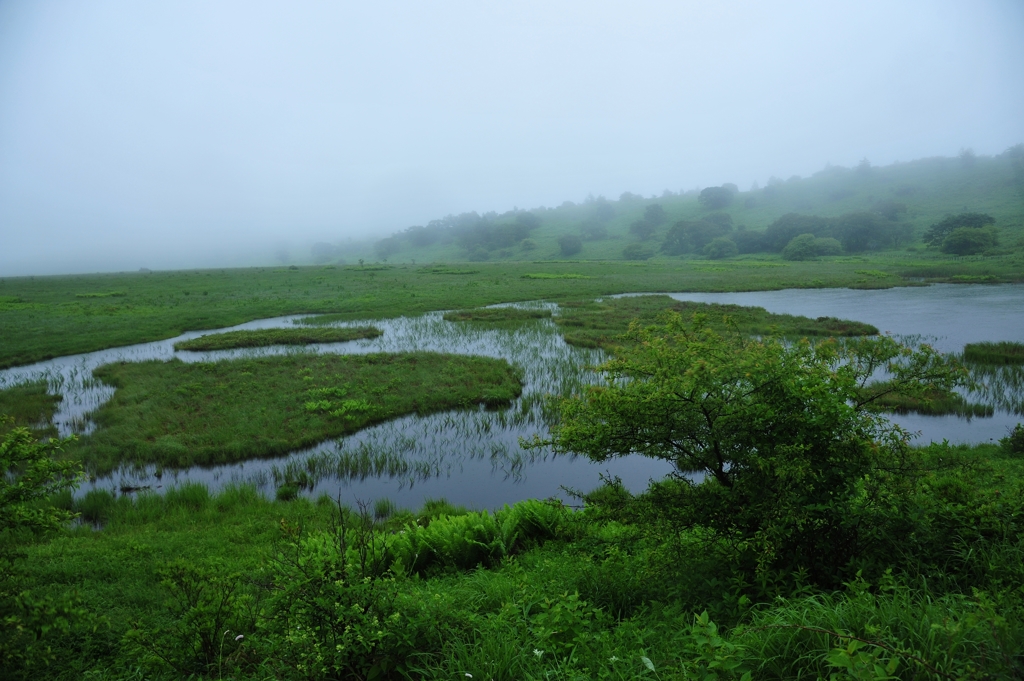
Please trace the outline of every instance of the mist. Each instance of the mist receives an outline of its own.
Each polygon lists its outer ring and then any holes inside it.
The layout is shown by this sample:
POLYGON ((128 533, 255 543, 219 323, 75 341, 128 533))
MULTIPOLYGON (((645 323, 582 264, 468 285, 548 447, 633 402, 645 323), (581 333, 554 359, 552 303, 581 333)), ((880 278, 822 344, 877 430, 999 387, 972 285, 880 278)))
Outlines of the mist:
POLYGON ((977 155, 996 154, 1024 140, 1024 5, 1013 0, 968 3, 935 1, 834 3, 522 2, 507 6, 469 2, 413 3, 75 2, 0 2, 0 276, 263 264, 306 257, 313 242, 345 243, 380 236, 451 213, 551 206, 592 194, 614 197, 625 191, 648 195, 731 182, 744 188, 773 176, 808 175, 828 164, 854 166, 864 157, 876 165, 973 149, 977 155))

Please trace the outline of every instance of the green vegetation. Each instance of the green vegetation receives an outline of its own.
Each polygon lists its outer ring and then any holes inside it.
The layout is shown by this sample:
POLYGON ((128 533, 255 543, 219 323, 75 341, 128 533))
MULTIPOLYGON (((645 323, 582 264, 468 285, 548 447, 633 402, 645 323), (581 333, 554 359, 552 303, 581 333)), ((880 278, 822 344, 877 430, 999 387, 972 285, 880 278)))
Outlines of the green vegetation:
POLYGON ((361 327, 356 328, 286 329, 273 329, 245 330, 207 335, 175 343, 175 350, 201 351, 270 346, 275 345, 300 345, 343 342, 359 339, 379 337, 383 333, 375 327, 361 327))
POLYGON ((684 678, 713 673, 720 679, 859 678, 1010 678, 1021 672, 1024 559, 1019 509, 1024 496, 1024 458, 1004 446, 957 447, 939 444, 906 452, 909 475, 896 514, 906 513, 907 527, 863 528, 873 533, 835 590, 812 586, 803 572, 759 571, 727 559, 743 542, 712 538, 698 528, 684 530, 666 503, 664 484, 635 497, 613 483, 587 494, 583 511, 527 501, 494 514, 473 513, 436 500, 414 514, 383 503, 357 510, 339 508, 327 498, 269 502, 251 487, 230 487, 215 496, 196 483, 136 496, 94 492, 68 506, 104 522, 102 532, 84 524, 44 543, 24 546, 30 571, 22 585, 42 600, 72 594, 80 614, 63 629, 40 630, 38 644, 4 668, 12 678, 176 679, 185 677, 253 679, 430 678, 684 678))
POLYGON ((1002 364, 1024 364, 1024 343, 1014 342, 984 342, 965 345, 963 356, 965 361, 976 363, 997 365, 1002 364))
POLYGON ((15 385, 0 391, 0 417, 7 417, 8 421, 0 421, 0 435, 15 427, 29 428, 38 437, 54 437, 57 433, 51 422, 62 398, 49 392, 48 383, 44 380, 38 380, 15 385))
POLYGON ((913 413, 928 415, 956 415, 962 417, 991 417, 994 413, 994 406, 987 404, 972 403, 957 392, 937 390, 927 391, 917 396, 902 395, 891 390, 891 385, 887 382, 877 382, 866 386, 863 394, 872 398, 875 404, 886 411, 900 414, 913 413))
MULTIPOLYGON (((908 254, 897 258, 876 255, 824 261, 780 262, 776 256, 743 256, 727 260, 490 263, 477 266, 474 273, 441 273, 415 266, 308 268, 272 268, 0 279, 0 326, 4 331, 0 352, 0 369, 50 358, 178 336, 185 331, 222 328, 257 319, 294 314, 328 314, 320 323, 419 315, 428 311, 451 309, 453 287, 458 287, 458 306, 466 308, 521 301, 544 300, 563 301, 627 292, 727 291, 838 287, 880 288, 934 281, 1018 281, 1024 279, 1024 266, 1010 256, 952 260, 908 254), (128 290, 128 296, 117 298, 76 298, 78 292, 128 290), (888 273, 887 278, 862 274, 866 270, 888 273)), ((612 256, 618 259, 621 243, 612 256)))
POLYGON ((917 398, 931 391, 948 391, 965 381, 966 372, 954 362, 925 346, 912 350, 885 336, 837 342, 787 344, 775 337, 750 338, 734 328, 720 333, 708 325, 708 315, 697 313, 690 324, 678 313, 669 313, 663 325, 644 328, 631 324, 628 343, 617 349, 615 358, 598 367, 608 378, 608 384, 560 401, 561 416, 548 443, 557 452, 582 454, 597 462, 637 453, 671 462, 677 474, 656 485, 660 509, 682 528, 699 528, 723 544, 723 559, 742 565, 752 574, 774 571, 797 575, 819 587, 834 588, 853 575, 844 573, 853 560, 882 560, 897 544, 887 546, 874 532, 896 541, 904 529, 902 515, 887 516, 888 511, 904 502, 908 436, 875 415, 877 393, 865 393, 860 386, 880 368, 892 377, 887 386, 894 394, 917 398), (684 476, 693 474, 705 476, 699 485, 684 476))
POLYGON ((445 313, 443 318, 448 321, 457 322, 474 322, 495 323, 512 322, 510 323, 549 318, 553 315, 549 309, 526 309, 511 307, 500 307, 498 308, 479 308, 467 310, 462 310, 445 313))
MULTIPOLYGON (((778 253, 796 236, 809 233, 838 243, 821 245, 828 252, 839 246, 844 253, 907 253, 929 248, 953 255, 983 254, 989 256, 1022 255, 1019 241, 1024 234, 1024 212, 1020 198, 1024 185, 1024 145, 1018 145, 995 157, 976 158, 971 164, 960 158, 931 158, 877 168, 865 163, 855 168, 828 166, 808 178, 770 179, 767 186, 741 191, 733 184, 679 192, 667 190, 659 197, 642 197, 625 191, 617 201, 593 196, 579 204, 567 201, 557 207, 499 213, 453 215, 399 232, 384 240, 388 261, 420 262, 549 260, 569 256, 592 260, 634 259, 645 251, 624 249, 629 241, 652 244, 653 258, 698 257, 729 257, 731 249, 722 243, 707 254, 703 251, 716 237, 732 242, 739 254, 778 253), (984 224, 973 223, 969 216, 983 216, 984 224), (944 243, 957 228, 966 231, 944 243)), ((374 256, 368 247, 364 256, 374 256)))
POLYGON ((39 596, 31 591, 32 577, 28 575, 22 548, 26 542, 62 530, 75 515, 65 509, 46 503, 48 498, 58 495, 68 496, 80 477, 81 467, 77 461, 60 461, 60 449, 69 441, 52 439, 44 443, 39 443, 27 428, 15 427, 4 433, 0 442, 0 615, 0 665, 5 671, 21 669, 34 663, 49 663, 57 659, 43 638, 45 634, 65 634, 83 618, 83 612, 73 595, 65 592, 39 596))
POLYGON ((427 413, 479 404, 505 406, 522 390, 517 373, 506 362, 487 358, 420 353, 345 356, 304 354, 190 364, 178 360, 110 364, 98 368, 93 375, 117 388, 114 396, 93 415, 98 427, 69 450, 83 459, 90 472, 103 473, 123 464, 153 464, 173 468, 233 462, 251 458, 278 456, 406 413, 427 413))
POLYGON ((813 319, 807 317, 770 313, 762 308, 733 305, 677 301, 666 296, 624 296, 600 301, 563 302, 560 315, 554 318, 568 343, 582 347, 600 347, 611 350, 623 342, 622 337, 634 320, 641 324, 651 324, 663 314, 670 312, 689 316, 695 313, 704 313, 718 326, 724 315, 739 332, 751 335, 776 334, 792 338, 809 337, 833 337, 875 335, 879 329, 867 324, 828 317, 813 319))

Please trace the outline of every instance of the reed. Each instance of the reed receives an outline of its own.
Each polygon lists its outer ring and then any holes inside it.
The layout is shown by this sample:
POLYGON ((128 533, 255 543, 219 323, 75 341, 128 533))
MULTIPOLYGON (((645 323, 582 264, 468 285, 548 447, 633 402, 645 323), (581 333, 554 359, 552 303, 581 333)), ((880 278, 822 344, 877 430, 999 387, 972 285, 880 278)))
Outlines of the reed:
POLYGON ((1024 364, 1024 343, 1005 341, 1003 342, 985 342, 966 344, 963 353, 963 359, 967 362, 990 365, 1024 364))
POLYGON ((263 347, 274 345, 307 345, 312 344, 345 342, 353 340, 375 338, 382 334, 380 329, 370 326, 364 327, 340 327, 305 329, 273 329, 245 330, 211 334, 175 343, 174 350, 205 351, 240 348, 263 347))

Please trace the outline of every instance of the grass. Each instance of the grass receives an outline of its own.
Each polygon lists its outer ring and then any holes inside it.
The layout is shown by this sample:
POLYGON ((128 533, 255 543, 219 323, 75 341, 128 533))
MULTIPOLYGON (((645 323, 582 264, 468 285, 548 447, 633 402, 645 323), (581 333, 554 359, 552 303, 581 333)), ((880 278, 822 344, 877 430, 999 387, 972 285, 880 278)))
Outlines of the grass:
POLYGON ((634 319, 645 325, 654 323, 661 314, 669 311, 678 313, 688 318, 696 313, 707 314, 713 324, 727 316, 743 334, 766 334, 772 332, 789 337, 817 337, 875 335, 879 329, 867 324, 828 317, 813 319, 800 316, 768 313, 764 308, 673 300, 667 296, 627 296, 598 301, 580 301, 563 304, 561 313, 555 320, 568 343, 582 347, 613 349, 634 319))
POLYGON ((493 407, 506 405, 521 392, 519 373, 503 360, 432 353, 380 354, 348 356, 302 354, 190 364, 176 360, 110 364, 98 368, 93 375, 117 388, 114 396, 93 415, 98 427, 68 450, 83 459, 89 471, 103 474, 122 464, 154 464, 170 468, 220 464, 258 457, 274 457, 408 413, 423 414, 481 404, 493 407))
POLYGON ((968 362, 991 365, 1024 364, 1024 343, 1016 342, 984 342, 968 344, 964 347, 963 359, 968 362))
POLYGON ((446 321, 457 322, 470 322, 487 323, 520 322, 539 319, 549 318, 553 315, 549 309, 524 309, 512 307, 500 307, 498 308, 479 308, 467 310, 462 310, 445 313, 443 317, 446 321))
POLYGON ((383 333, 375 327, 361 327, 356 328, 288 329, 273 329, 245 330, 207 335, 175 343, 175 350, 205 351, 278 345, 300 345, 344 342, 359 339, 379 337, 383 333))
POLYGON ((712 272, 704 262, 677 259, 645 262, 509 263, 478 263, 469 274, 454 266, 440 268, 459 272, 440 273, 413 265, 398 265, 385 269, 350 267, 271 268, 36 277, 0 278, 0 328, 4 329, 0 352, 0 368, 29 364, 45 359, 173 337, 187 331, 224 328, 256 319, 295 314, 329 314, 324 323, 416 315, 453 307, 453 286, 458 288, 457 306, 464 309, 510 302, 539 300, 566 301, 627 292, 736 291, 839 287, 883 288, 916 283, 898 276, 917 262, 942 265, 942 274, 927 280, 940 280, 984 268, 1006 280, 1019 280, 1024 269, 1010 260, 956 261, 920 256, 894 258, 880 255, 854 259, 782 263, 774 256, 746 256, 730 261, 717 261, 712 272), (87 293, 104 294, 113 290, 127 292, 123 297, 77 297, 87 293), (866 276, 856 271, 870 269, 892 273, 889 277, 866 276), (523 274, 552 274, 557 278, 522 278, 523 274), (561 278, 568 273, 579 278, 561 278))
MULTIPOLYGON (((866 674, 898 657, 894 678, 1016 678, 1024 642, 1019 591, 1022 549, 1016 524, 989 516, 964 548, 950 535, 936 556, 950 573, 978 572, 979 577, 962 589, 935 564, 852 578, 840 591, 777 588, 768 573, 761 584, 744 583, 697 533, 665 538, 637 520, 607 520, 599 513, 575 512, 532 501, 492 514, 469 511, 436 499, 418 510, 399 509, 387 499, 366 506, 361 520, 353 509, 340 509, 349 529, 339 534, 338 509, 330 499, 306 500, 287 488, 274 502, 248 486, 230 486, 214 495, 199 483, 171 487, 165 494, 92 492, 72 504, 89 522, 25 549, 34 596, 77 594, 80 608, 95 617, 73 633, 48 636, 58 656, 37 678, 181 679, 180 665, 196 663, 190 642, 205 630, 244 635, 244 645, 226 648, 223 671, 199 668, 196 673, 235 679, 333 678, 296 669, 290 656, 325 652, 297 632, 307 631, 302 608, 276 608, 266 600, 285 588, 302 599, 326 567, 330 583, 342 585, 324 605, 334 619, 321 626, 352 627, 369 636, 386 630, 381 647, 391 646, 409 677, 427 679, 607 678, 611 679, 700 678, 739 679, 746 670, 756 679, 825 679, 848 664, 866 674), (384 573, 369 571, 364 581, 348 582, 337 546, 346 537, 349 566, 381 552, 384 573), (392 606, 394 615, 367 624, 336 601, 370 594, 360 607, 380 607, 374 593, 392 606), (297 566, 303 579, 291 585, 281 567, 297 566), (217 619, 219 604, 230 617, 217 619)), ((919 452, 926 467, 921 506, 933 505, 940 519, 973 512, 965 485, 979 485, 986 506, 1007 505, 1013 517, 1024 461, 994 445, 972 447, 935 444, 919 452)), ((359 654, 372 659, 382 648, 366 645, 359 654)))
POLYGON ((0 436, 12 427, 28 427, 39 437, 54 437, 58 434, 51 422, 62 398, 49 392, 48 384, 44 379, 19 384, 0 390, 0 436), (7 422, 2 419, 8 417, 7 422))
MULTIPOLYGON (((885 411, 899 414, 916 413, 926 415, 954 415, 967 418, 976 417, 991 417, 994 413, 994 406, 989 404, 972 403, 957 393, 936 390, 919 397, 914 397, 892 393, 877 398, 874 403, 885 411)), ((887 382, 877 382, 866 386, 867 393, 883 391, 887 389, 887 382)))

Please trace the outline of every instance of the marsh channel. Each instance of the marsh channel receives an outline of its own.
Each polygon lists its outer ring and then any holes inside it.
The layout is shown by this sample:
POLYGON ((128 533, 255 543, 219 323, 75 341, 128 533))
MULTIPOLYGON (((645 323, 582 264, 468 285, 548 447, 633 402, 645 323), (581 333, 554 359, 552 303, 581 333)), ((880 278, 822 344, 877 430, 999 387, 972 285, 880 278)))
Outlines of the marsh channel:
MULTIPOLYGON (((253 483, 270 495, 282 484, 300 482, 306 495, 326 494, 350 504, 387 498, 402 507, 417 508, 427 499, 441 498, 472 508, 495 508, 527 498, 567 497, 564 487, 587 491, 600 483, 601 476, 618 476, 630 490, 639 491, 671 470, 668 464, 636 455, 598 464, 579 457, 557 456, 542 449, 522 449, 520 439, 547 435, 543 409, 545 395, 577 392, 602 379, 591 369, 605 357, 601 351, 567 346, 551 319, 541 319, 513 327, 444 321, 440 311, 418 317, 340 322, 336 326, 375 326, 384 332, 378 338, 295 348, 278 346, 204 352, 174 351, 174 342, 233 330, 294 327, 305 315, 258 320, 224 329, 189 332, 175 338, 61 358, 0 371, 0 388, 42 378, 63 397, 54 421, 61 435, 87 433, 94 427, 88 415, 111 397, 114 389, 92 378, 92 369, 111 362, 180 359, 186 362, 208 362, 295 352, 348 353, 431 351, 502 358, 522 370, 523 394, 508 408, 492 411, 480 409, 406 416, 275 459, 173 471, 133 467, 84 483, 78 495, 98 487, 117 490, 160 489, 189 480, 204 482, 212 491, 231 483, 253 483)), ((869 323, 892 335, 929 343, 942 352, 960 353, 967 342, 1024 340, 1024 285, 940 285, 876 290, 806 289, 736 293, 671 293, 675 299, 765 307, 769 312, 844 318, 869 323)), ((975 368, 987 388, 969 398, 994 405, 993 417, 967 419, 955 416, 894 415, 892 419, 914 434, 914 441, 989 442, 1005 436, 1024 412, 1024 367, 975 368)), ((559 310, 554 303, 515 304, 519 307, 559 310)))

